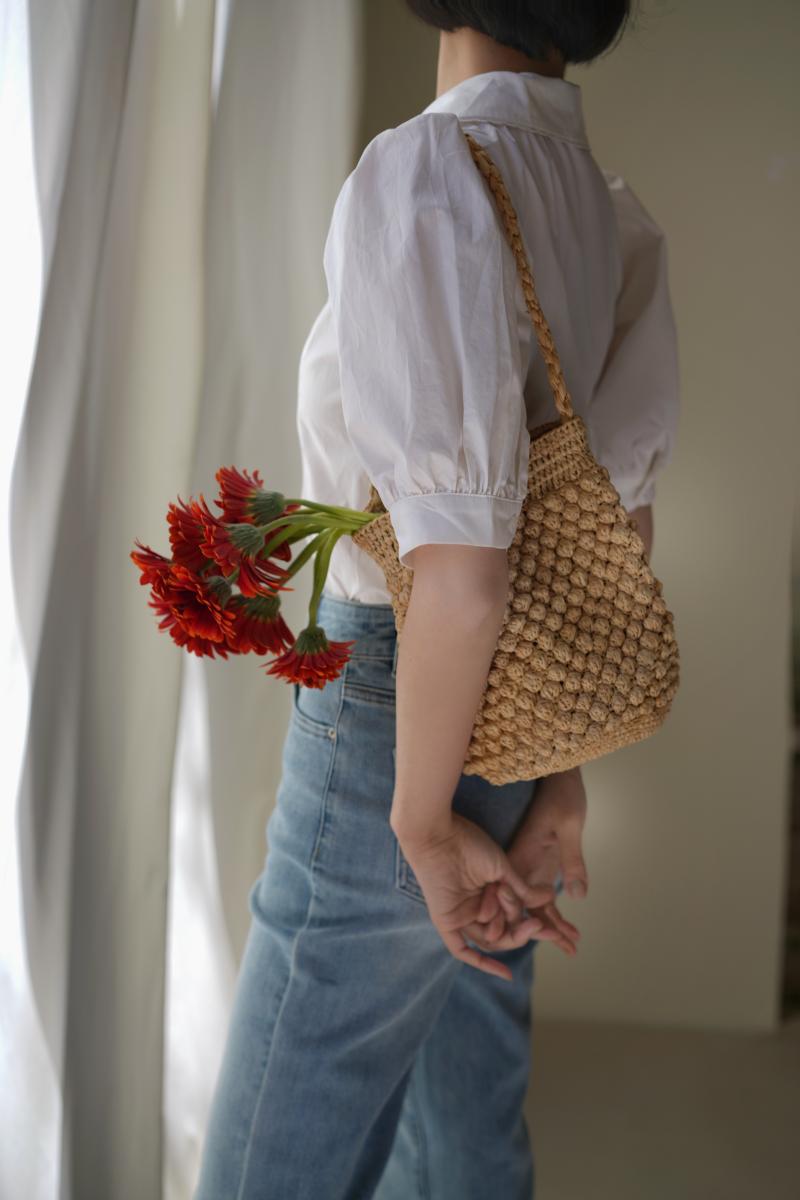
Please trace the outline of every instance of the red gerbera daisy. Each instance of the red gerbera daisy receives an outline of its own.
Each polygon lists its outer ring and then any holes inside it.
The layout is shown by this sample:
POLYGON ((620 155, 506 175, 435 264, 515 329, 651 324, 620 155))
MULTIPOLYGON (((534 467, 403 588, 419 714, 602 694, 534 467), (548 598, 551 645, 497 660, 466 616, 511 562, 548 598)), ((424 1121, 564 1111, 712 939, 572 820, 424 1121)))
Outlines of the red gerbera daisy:
POLYGON ((141 549, 130 552, 130 557, 141 570, 140 583, 144 585, 152 585, 153 591, 160 595, 169 584, 173 565, 172 560, 165 557, 144 544, 137 538, 134 543, 141 549))
POLYGON ((349 660, 351 647, 356 641, 329 641, 323 628, 319 626, 311 626, 301 631, 293 645, 278 658, 265 665, 267 673, 281 677, 290 682, 296 682, 308 687, 323 688, 327 681, 338 677, 344 664, 349 660))
POLYGON ((294 636, 280 612, 280 599, 276 596, 250 598, 242 596, 233 596, 229 607, 234 620, 232 633, 228 637, 228 644, 231 650, 238 653, 254 652, 258 654, 279 653, 294 642, 294 636))
POLYGON ((174 560, 197 574, 209 565, 209 559, 202 547, 205 540, 205 528, 203 522, 203 508, 195 501, 190 499, 188 504, 178 497, 178 502, 168 504, 167 520, 169 527, 169 538, 174 560))
POLYGON ((259 472, 255 470, 252 474, 234 467, 221 467, 214 476, 220 485, 219 497, 215 502, 222 511, 222 520, 232 523, 242 523, 254 520, 249 505, 259 494, 263 494, 263 481, 259 472))
POLYGON ((265 559, 256 557, 264 547, 265 535, 250 523, 227 523, 210 513, 201 495, 201 508, 205 537, 201 548, 218 566, 223 575, 228 576, 237 571, 236 583, 244 596, 274 595, 277 591, 294 589, 282 586, 289 574, 269 558, 265 559))
MULTIPOLYGON (((222 510, 221 521, 228 523, 266 525, 284 513, 296 511, 301 507, 299 503, 286 504, 284 496, 279 492, 264 491, 262 478, 256 469, 251 474, 233 467, 223 467, 217 471, 215 477, 220 485, 219 498, 213 502, 222 510)), ((284 542, 276 547, 271 557, 289 561, 292 554, 290 545, 284 542)), ((268 531, 270 540, 281 531, 281 526, 268 531)))
POLYGON ((341 674, 355 641, 329 641, 315 619, 332 552, 338 539, 365 524, 363 512, 305 500, 287 499, 281 492, 265 490, 261 474, 224 466, 215 473, 220 486, 219 517, 210 511, 203 495, 169 504, 167 516, 172 558, 166 558, 138 540, 130 556, 141 572, 140 582, 151 587, 150 604, 160 620, 160 626, 178 645, 199 655, 226 657, 230 653, 277 653, 277 659, 264 665, 269 673, 294 683, 320 688, 341 674), (296 640, 280 611, 280 591, 293 591, 288 582, 311 557, 315 563, 307 626, 296 640), (292 563, 293 546, 310 539, 292 563))
POLYGON ((160 592, 153 590, 149 604, 162 619, 158 628, 168 631, 176 644, 199 655, 227 657, 227 641, 233 626, 233 616, 223 606, 205 582, 180 564, 173 564, 170 577, 160 592))

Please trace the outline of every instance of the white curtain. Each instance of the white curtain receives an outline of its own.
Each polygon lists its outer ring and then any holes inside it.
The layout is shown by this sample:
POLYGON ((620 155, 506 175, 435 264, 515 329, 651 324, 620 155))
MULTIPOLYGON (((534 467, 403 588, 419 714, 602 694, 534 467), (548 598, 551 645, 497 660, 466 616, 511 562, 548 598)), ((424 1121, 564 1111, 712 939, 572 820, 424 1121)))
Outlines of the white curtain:
MULTIPOLYGON (((19 165, 4 198, 2 244, 16 253, 3 285, 3 390, 17 416, 8 480, 11 584, 6 585, 10 709, 24 702, 23 720, 6 722, 2 955, 3 1086, 1 1093, 0 1194, 33 1200, 108 1200, 190 1196, 248 914, 246 895, 261 864, 288 708, 288 691, 257 669, 255 657, 213 663, 191 659, 159 631, 128 554, 136 537, 166 552, 165 505, 178 495, 215 494, 214 470, 225 463, 260 469, 273 486, 295 493, 300 476, 295 429, 295 372, 302 341, 325 296, 320 256, 330 209, 355 152, 359 16, 355 1, 223 0, 6 0, 1 29, 3 155, 19 165)), ((298 629, 307 599, 302 577, 287 614, 298 629)))

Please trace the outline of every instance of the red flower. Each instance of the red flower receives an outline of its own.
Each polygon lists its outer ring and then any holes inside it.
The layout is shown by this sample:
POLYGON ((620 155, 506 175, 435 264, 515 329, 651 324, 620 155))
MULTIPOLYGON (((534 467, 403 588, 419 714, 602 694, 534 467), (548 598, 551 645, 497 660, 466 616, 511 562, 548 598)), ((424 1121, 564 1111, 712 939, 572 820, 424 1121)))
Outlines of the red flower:
POLYGON ((137 538, 134 542, 141 550, 130 552, 130 557, 141 570, 140 583, 144 585, 152 585, 154 593, 161 595, 170 582, 173 564, 171 560, 154 551, 137 538))
POLYGON ((229 649, 237 653, 254 652, 258 654, 279 653, 294 642, 294 636, 280 613, 280 601, 278 596, 249 598, 242 596, 233 596, 229 606, 234 620, 233 629, 228 638, 229 649))
POLYGON ((214 502, 222 511, 222 520, 231 523, 242 523, 253 520, 249 505, 263 490, 263 481, 258 471, 254 470, 251 477, 247 471, 241 471, 234 467, 223 467, 216 472, 215 477, 220 485, 219 499, 214 502))
POLYGON ((183 565, 197 574, 210 564, 207 556, 202 547, 206 536, 205 532, 203 507, 191 498, 188 505, 178 496, 178 503, 169 503, 167 517, 169 528, 169 538, 174 561, 183 565))
POLYGON ((148 603, 161 618, 158 628, 168 631, 176 644, 198 655, 226 657, 232 647, 227 643, 233 628, 233 616, 220 602, 214 592, 207 587, 204 581, 180 564, 172 564, 170 576, 166 581, 162 580, 162 588, 158 591, 154 588, 148 603))
MULTIPOLYGON (((297 503, 286 505, 284 496, 278 492, 264 491, 263 481, 258 471, 254 470, 251 475, 234 467, 223 467, 217 471, 215 477, 220 485, 219 499, 214 502, 222 511, 221 520, 226 523, 241 524, 247 523, 265 525, 277 519, 280 515, 298 510, 301 506, 297 503)), ((283 560, 290 560, 292 552, 289 543, 283 542, 276 548, 271 556, 283 560)), ((269 531, 269 540, 282 531, 280 526, 269 531)))
POLYGON ((270 558, 265 559, 256 557, 264 545, 265 537, 250 523, 227 524, 209 511, 201 494, 201 509, 205 538, 201 547, 202 551, 216 563, 223 575, 228 576, 237 571, 236 583, 244 596, 251 597, 272 595, 281 590, 294 590, 281 585, 290 576, 270 558))
POLYGON ((159 618, 159 628, 168 632, 176 644, 194 653, 211 657, 253 652, 278 654, 275 660, 264 664, 269 673, 307 687, 320 687, 341 675, 355 641, 328 641, 323 629, 316 624, 316 610, 333 544, 349 527, 346 510, 310 504, 306 512, 304 500, 288 502, 283 493, 265 490, 260 473, 224 467, 215 472, 221 493, 215 502, 222 516, 211 513, 203 495, 169 504, 167 515, 172 558, 166 558, 138 540, 130 556, 141 572, 140 582, 151 589, 149 602, 159 618), (308 625, 296 640, 280 611, 280 592, 295 590, 287 584, 312 551, 316 556, 308 625), (292 545, 313 533, 316 540, 291 567, 292 545), (283 535, 288 539, 273 548, 271 544, 283 535), (342 515, 341 528, 333 518, 342 515))
POLYGON ((278 658, 265 665, 268 674, 273 674, 293 683, 299 683, 307 687, 323 688, 328 680, 336 679, 341 673, 341 669, 350 658, 349 649, 356 641, 329 641, 321 626, 312 626, 301 631, 293 645, 278 658))

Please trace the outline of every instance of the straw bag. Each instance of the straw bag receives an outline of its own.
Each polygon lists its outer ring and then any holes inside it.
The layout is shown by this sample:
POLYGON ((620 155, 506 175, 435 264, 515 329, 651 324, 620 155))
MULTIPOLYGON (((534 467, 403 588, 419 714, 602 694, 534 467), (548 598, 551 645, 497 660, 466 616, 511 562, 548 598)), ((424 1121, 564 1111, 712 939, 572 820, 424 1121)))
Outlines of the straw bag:
MULTIPOLYGON (((474 723, 463 771, 496 784, 532 779, 573 767, 651 735, 664 722, 679 684, 679 656, 672 615, 662 597, 662 586, 648 565, 643 541, 604 468, 592 456, 583 419, 574 414, 551 333, 538 301, 514 209, 496 165, 477 141, 465 133, 473 157, 492 191, 517 264, 525 298, 545 364, 559 417, 530 431, 528 492, 508 554, 509 590, 502 626, 474 723)), ((365 511, 383 513, 351 537, 384 570, 400 641, 414 573, 399 562, 395 529, 373 484, 365 511)))

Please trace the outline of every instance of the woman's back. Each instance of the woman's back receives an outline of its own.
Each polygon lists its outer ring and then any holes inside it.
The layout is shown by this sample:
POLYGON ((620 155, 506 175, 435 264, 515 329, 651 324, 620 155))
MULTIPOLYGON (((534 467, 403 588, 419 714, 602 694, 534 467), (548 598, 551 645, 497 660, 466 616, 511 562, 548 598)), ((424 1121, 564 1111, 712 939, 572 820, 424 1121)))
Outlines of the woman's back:
MULTIPOLYGON (((373 480, 397 530, 401 558, 424 541, 509 546, 527 486, 528 432, 557 415, 512 256, 488 189, 471 157, 464 130, 484 145, 501 173, 514 204, 542 306, 550 324, 576 412, 585 419, 595 455, 607 468, 628 510, 652 502, 657 474, 671 457, 678 416, 678 369, 663 236, 624 181, 599 169, 588 146, 578 85, 533 73, 498 70, 471 76, 439 96, 420 114, 372 139, 339 192, 323 256, 330 293, 305 342, 299 365, 297 422, 304 471, 300 494, 311 500, 363 508, 373 480)), ((344 537, 335 546, 326 583, 329 593, 367 603, 389 603, 389 593, 378 565, 344 537)))

